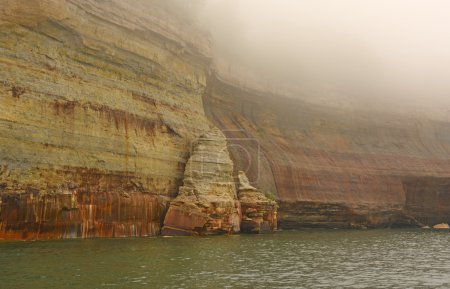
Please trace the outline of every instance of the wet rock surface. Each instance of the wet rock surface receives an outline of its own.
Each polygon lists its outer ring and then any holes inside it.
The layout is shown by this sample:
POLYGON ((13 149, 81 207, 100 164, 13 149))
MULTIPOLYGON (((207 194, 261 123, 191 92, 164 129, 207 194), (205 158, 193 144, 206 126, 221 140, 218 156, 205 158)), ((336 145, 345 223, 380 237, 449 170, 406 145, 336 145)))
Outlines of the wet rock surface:
POLYGON ((23 239, 27 240, 48 239, 71 238, 113 237, 142 237, 159 235, 162 219, 167 209, 169 200, 167 197, 137 192, 129 193, 89 193, 76 191, 63 194, 41 194, 36 192, 3 194, 0 197, 0 239, 23 239))
POLYGON ((275 231, 277 228, 277 210, 278 206, 276 202, 270 199, 261 192, 256 189, 255 187, 251 186, 247 177, 243 171, 239 171, 238 174, 238 194, 241 207, 242 216, 241 227, 241 232, 246 233, 267 233, 275 231))
POLYGON ((172 201, 164 221, 164 226, 162 230, 162 235, 193 235, 216 234, 230 234, 240 231, 240 209, 232 176, 233 170, 233 163, 230 159, 225 136, 219 129, 214 128, 202 136, 192 144, 192 153, 186 165, 183 184, 180 188, 178 196, 172 201))
POLYGON ((162 223, 154 210, 148 215, 147 207, 156 206, 155 195, 174 198, 181 183, 191 141, 208 129, 208 121, 203 113, 202 96, 206 86, 205 67, 209 60, 209 45, 207 39, 186 24, 184 18, 168 12, 165 1, 136 0, 132 4, 122 1, 71 0, 47 1, 6 0, 0 2, 0 159, 1 238, 19 237, 22 230, 24 238, 58 238, 63 236, 75 237, 157 235, 162 223), (75 199, 89 197, 79 209, 64 210, 63 202, 76 189, 79 193, 75 199), (89 217, 88 205, 92 205, 93 215, 89 217), (150 221, 152 228, 146 229, 150 221))

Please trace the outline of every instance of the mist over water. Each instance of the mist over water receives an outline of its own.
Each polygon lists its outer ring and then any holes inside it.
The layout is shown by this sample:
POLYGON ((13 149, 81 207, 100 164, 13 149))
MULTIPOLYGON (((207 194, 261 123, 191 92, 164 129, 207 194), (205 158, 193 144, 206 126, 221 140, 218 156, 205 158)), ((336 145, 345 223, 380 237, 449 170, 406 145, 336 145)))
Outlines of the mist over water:
POLYGON ((449 1, 399 0, 390 1, 348 0, 339 1, 329 0, 216 0, 205 1, 196 15, 199 24, 212 34, 215 54, 226 58, 231 73, 243 67, 256 74, 258 80, 282 94, 287 86, 293 91, 290 95, 313 102, 338 106, 401 111, 446 119, 450 106, 450 39, 449 1))

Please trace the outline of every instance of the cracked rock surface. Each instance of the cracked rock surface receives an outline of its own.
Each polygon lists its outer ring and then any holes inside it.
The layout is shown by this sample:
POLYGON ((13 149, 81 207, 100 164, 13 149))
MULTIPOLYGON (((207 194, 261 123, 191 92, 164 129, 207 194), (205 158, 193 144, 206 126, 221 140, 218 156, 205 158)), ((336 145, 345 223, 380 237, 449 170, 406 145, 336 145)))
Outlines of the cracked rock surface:
POLYGON ((218 128, 213 128, 192 144, 192 153, 185 168, 184 183, 179 190, 179 195, 172 201, 164 221, 162 235, 193 235, 216 234, 228 234, 240 231, 240 208, 232 176, 233 170, 233 163, 230 158, 225 137, 218 128))
POLYGON ((239 199, 241 206, 242 214, 241 231, 245 233, 265 233, 272 232, 277 229, 277 203, 273 200, 270 199, 250 184, 245 172, 239 170, 238 174, 239 186, 239 199))

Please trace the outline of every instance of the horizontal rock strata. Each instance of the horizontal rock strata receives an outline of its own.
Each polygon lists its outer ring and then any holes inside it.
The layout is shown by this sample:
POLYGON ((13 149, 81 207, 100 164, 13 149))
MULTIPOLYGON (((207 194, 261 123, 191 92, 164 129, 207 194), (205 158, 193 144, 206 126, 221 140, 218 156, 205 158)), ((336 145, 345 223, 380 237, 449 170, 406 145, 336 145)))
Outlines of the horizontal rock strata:
POLYGON ((267 233, 275 231, 277 228, 277 203, 269 198, 252 186, 251 186, 247 177, 243 171, 238 171, 238 178, 239 183, 238 192, 238 197, 240 202, 242 218, 241 225, 241 232, 246 233, 267 233))
POLYGON ((448 223, 450 219, 450 178, 436 177, 409 177, 403 179, 403 188, 405 192, 406 204, 406 211, 421 223, 430 226, 440 223, 448 223))
POLYGON ((216 234, 228 234, 240 231, 240 210, 232 175, 233 171, 233 163, 230 158, 225 137, 219 129, 215 128, 201 136, 192 146, 192 153, 186 165, 184 176, 184 184, 180 187, 178 196, 172 201, 164 221, 162 235, 193 235, 216 234))
MULTIPOLYGON (((330 107, 279 95, 260 80, 233 73, 228 63, 213 65, 210 43, 210 39, 195 26, 179 1, 13 0, 2 0, 0 7, 0 238, 40 238, 157 235, 164 219, 167 199, 177 198, 170 206, 165 228, 167 234, 193 234, 237 231, 239 226, 239 206, 236 202, 234 185, 228 178, 230 164, 227 159, 211 174, 186 171, 192 141, 210 129, 211 122, 226 134, 235 172, 243 170, 257 189, 272 194, 279 203, 278 222, 281 228, 316 227, 338 227, 349 228, 435 225, 450 222, 450 122, 426 119, 423 115, 411 116, 330 107), (208 176, 213 179, 213 186, 206 185, 208 176), (71 199, 76 199, 77 207, 70 207, 71 199)), ((200 165, 195 159, 192 167, 200 165)))
POLYGON ((236 82, 226 82, 219 76, 210 77, 207 92, 204 98, 205 110, 212 121, 224 131, 230 141, 230 153, 237 170, 244 170, 251 181, 259 188, 268 192, 275 192, 280 206, 278 218, 280 227, 298 228, 303 227, 376 227, 432 225, 450 221, 450 191, 447 184, 450 179, 450 123, 392 114, 360 111, 351 111, 313 104, 298 99, 288 98, 246 88, 236 82))
MULTIPOLYGON (((209 62, 209 40, 189 25, 186 19, 171 12, 170 1, 110 1, 80 0, 45 1, 5 0, 0 2, 0 194, 3 200, 0 239, 18 235, 28 226, 35 227, 33 212, 26 221, 14 215, 27 215, 32 207, 37 212, 47 211, 46 200, 63 200, 68 187, 76 187, 80 193, 92 195, 94 206, 98 199, 120 200, 122 192, 135 196, 135 192, 152 195, 175 196, 181 182, 192 140, 208 129, 208 122, 204 115, 202 101, 206 83, 205 68, 209 62), (44 197, 30 198, 29 191, 37 192, 44 197), (17 201, 12 196, 17 193, 17 201)), ((46 217, 48 236, 92 236, 112 234, 94 233, 67 233, 54 218, 69 215, 57 205, 51 205, 52 214, 46 217)), ((155 202, 146 195, 136 194, 143 203, 141 208, 155 202)), ((115 200, 108 209, 114 214, 122 209, 115 200)), ((70 213, 74 225, 84 221, 84 213, 77 217, 70 213)), ((144 234, 159 234, 158 229, 153 229, 144 234)), ((126 229, 124 234, 132 236, 134 231, 126 229)), ((146 212, 135 211, 137 218, 146 212)), ((145 224, 148 219, 136 220, 145 224)), ((119 217, 110 222, 121 222, 119 217)), ((43 237, 42 231, 36 236, 43 237)))
POLYGON ((26 193, 16 194, 18 193, 3 194, 0 199, 0 237, 10 239, 25 239, 29 240, 44 239, 67 238, 116 237, 141 237, 158 235, 161 228, 161 218, 167 210, 169 198, 141 193, 89 193, 69 192, 62 194, 42 194, 31 191, 26 193))

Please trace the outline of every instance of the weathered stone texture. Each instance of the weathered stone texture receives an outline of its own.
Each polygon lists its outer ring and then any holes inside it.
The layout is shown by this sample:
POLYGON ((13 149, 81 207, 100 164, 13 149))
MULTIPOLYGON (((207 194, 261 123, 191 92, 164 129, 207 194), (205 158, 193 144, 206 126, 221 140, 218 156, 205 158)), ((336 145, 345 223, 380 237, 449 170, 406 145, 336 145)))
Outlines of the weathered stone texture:
POLYGON ((238 171, 238 196, 241 207, 242 220, 241 221, 241 231, 245 233, 267 233, 275 231, 277 228, 277 209, 278 205, 275 201, 270 199, 261 192, 256 189, 255 187, 251 186, 247 177, 243 171, 238 171))
POLYGON ((72 238, 111 237, 136 237, 153 236, 159 234, 162 220, 161 218, 167 210, 169 199, 165 197, 140 193, 80 193, 73 191, 65 194, 40 194, 36 192, 2 194, 1 198, 2 202, 0 213, 0 229, 2 238, 15 239, 27 239, 31 240, 40 239, 72 238))
POLYGON ((278 217, 280 227, 342 227, 391 226, 416 226, 423 222, 429 225, 450 221, 448 213, 450 209, 448 183, 450 176, 450 123, 428 120, 424 118, 356 110, 352 111, 308 103, 299 99, 289 98, 247 88, 222 80, 219 76, 211 77, 204 100, 206 112, 210 119, 226 133, 230 144, 230 153, 235 165, 235 170, 244 170, 252 183, 262 190, 276 193, 276 198, 280 206, 278 217))
MULTIPOLYGON (((32 238, 147 235, 158 234, 167 206, 167 198, 175 198, 185 175, 186 179, 178 197, 170 207, 165 228, 175 234, 239 230, 239 209, 229 177, 230 162, 215 164, 211 159, 206 170, 198 168, 202 162, 192 157, 192 169, 185 168, 193 140, 211 128, 211 121, 226 133, 235 171, 243 170, 259 190, 270 193, 279 201, 278 220, 281 227, 346 227, 431 225, 450 222, 450 122, 429 120, 421 116, 413 117, 316 105, 294 98, 287 98, 265 89, 266 84, 256 78, 246 82, 245 71, 239 74, 226 72, 227 63, 211 65, 210 40, 190 23, 189 17, 171 1, 23 0, 1 0, 0 8, 0 238, 32 238), (68 197, 77 199, 78 207, 68 207, 68 197), (153 207, 151 216, 143 217, 148 207, 153 207)), ((215 142, 223 146, 224 139, 215 142)))
MULTIPOLYGON (((93 194, 112 194, 109 198, 121 193, 147 193, 175 197, 180 184, 192 140, 208 128, 208 122, 204 115, 201 96, 204 92, 206 83, 205 68, 209 62, 209 44, 206 38, 167 10, 165 2, 139 0, 131 2, 115 0, 106 2, 89 0, 37 1, 0 0, 0 194, 22 194, 28 191, 39 192, 45 200, 48 194, 63 194, 71 187, 76 187, 78 192, 93 194)), ((10 197, 3 197, 0 237, 9 236, 5 230, 21 229, 14 225, 12 206, 10 197)), ((43 203, 26 195, 28 206, 39 206, 43 203)), ((96 201, 98 206, 109 206, 100 199, 96 201)))
POLYGON ((184 184, 180 187, 178 196, 171 203, 164 222, 163 234, 167 235, 180 234, 190 235, 224 233, 228 234, 240 231, 240 209, 233 178, 233 163, 230 159, 225 136, 219 129, 215 128, 200 137, 192 146, 192 154, 186 166, 184 176, 184 184))

